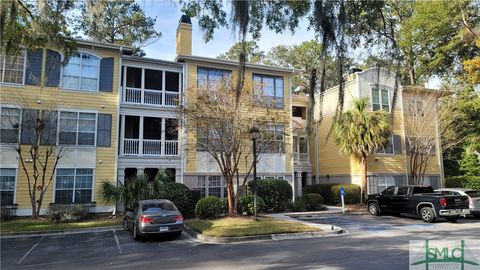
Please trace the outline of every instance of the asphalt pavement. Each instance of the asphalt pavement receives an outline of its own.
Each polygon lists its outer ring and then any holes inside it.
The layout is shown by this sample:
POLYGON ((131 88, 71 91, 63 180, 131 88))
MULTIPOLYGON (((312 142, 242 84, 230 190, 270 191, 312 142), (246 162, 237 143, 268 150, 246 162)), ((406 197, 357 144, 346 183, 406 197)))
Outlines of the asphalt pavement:
POLYGON ((310 222, 335 225, 344 228, 348 233, 343 235, 297 240, 261 241, 231 244, 205 244, 190 238, 184 233, 180 238, 162 237, 148 238, 141 241, 134 241, 130 233, 118 230, 75 234, 4 238, 0 239, 1 269, 177 269, 352 269, 408 269, 408 248, 409 240, 437 239, 478 239, 480 234, 480 220, 470 219, 461 219, 455 224, 442 221, 434 224, 424 224, 421 220, 404 217, 354 215, 350 216, 331 216, 305 219, 310 222))

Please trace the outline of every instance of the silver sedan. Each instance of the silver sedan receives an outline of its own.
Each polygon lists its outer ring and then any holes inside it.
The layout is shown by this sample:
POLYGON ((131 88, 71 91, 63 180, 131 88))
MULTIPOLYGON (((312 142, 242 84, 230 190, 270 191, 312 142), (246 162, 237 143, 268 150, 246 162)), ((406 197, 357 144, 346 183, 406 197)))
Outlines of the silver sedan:
POLYGON ((470 213, 477 218, 480 218, 480 192, 469 188, 443 188, 435 190, 435 192, 444 194, 445 195, 459 195, 468 196, 469 198, 469 205, 470 213))
POLYGON ((157 234, 170 234, 177 237, 180 236, 184 228, 184 220, 182 215, 176 207, 171 201, 162 199, 160 200, 147 200, 139 201, 138 206, 135 210, 127 211, 126 215, 123 221, 123 228, 126 230, 131 230, 133 233, 133 238, 136 240, 143 236, 157 234))

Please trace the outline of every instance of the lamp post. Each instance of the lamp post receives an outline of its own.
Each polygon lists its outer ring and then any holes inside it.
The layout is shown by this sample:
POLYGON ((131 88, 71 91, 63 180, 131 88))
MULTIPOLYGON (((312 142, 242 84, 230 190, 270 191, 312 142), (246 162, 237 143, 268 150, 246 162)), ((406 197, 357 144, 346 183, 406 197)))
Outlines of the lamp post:
POLYGON ((255 127, 251 127, 253 128, 250 128, 249 132, 251 135, 251 137, 253 145, 253 160, 254 164, 253 171, 253 183, 254 203, 254 220, 258 222, 257 213, 257 187, 256 183, 257 179, 257 170, 256 172, 257 162, 256 141, 260 133, 259 129, 255 127))

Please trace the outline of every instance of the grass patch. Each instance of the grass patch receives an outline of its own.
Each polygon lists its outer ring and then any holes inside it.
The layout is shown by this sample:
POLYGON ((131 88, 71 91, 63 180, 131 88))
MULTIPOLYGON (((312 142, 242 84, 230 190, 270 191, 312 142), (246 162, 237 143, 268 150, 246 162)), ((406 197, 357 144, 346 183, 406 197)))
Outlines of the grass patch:
POLYGON ((28 218, 18 218, 11 220, 5 221, 1 221, 0 230, 1 233, 15 233, 19 232, 42 231, 58 230, 67 229, 75 229, 97 227, 111 226, 120 225, 122 221, 122 217, 113 218, 102 216, 104 217, 93 217, 79 222, 65 223, 53 223, 46 219, 39 219, 35 220, 28 218))
POLYGON ((237 217, 235 218, 224 218, 209 220, 192 219, 186 221, 186 225, 190 228, 206 236, 217 237, 236 237, 260 235, 282 233, 312 232, 317 231, 322 231, 318 228, 309 226, 297 222, 277 220, 277 219, 266 217, 260 217, 258 222, 256 222, 250 217, 237 217))

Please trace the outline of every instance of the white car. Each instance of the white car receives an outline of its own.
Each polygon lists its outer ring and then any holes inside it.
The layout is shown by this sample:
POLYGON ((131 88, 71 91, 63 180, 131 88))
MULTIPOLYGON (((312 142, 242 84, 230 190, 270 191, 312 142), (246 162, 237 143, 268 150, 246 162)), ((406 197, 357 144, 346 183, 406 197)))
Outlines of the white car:
POLYGON ((444 194, 445 195, 461 195, 468 196, 469 198, 469 205, 470 213, 477 218, 480 218, 480 192, 472 189, 466 188, 443 188, 435 190, 435 192, 444 194))

